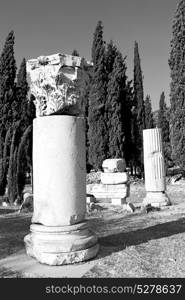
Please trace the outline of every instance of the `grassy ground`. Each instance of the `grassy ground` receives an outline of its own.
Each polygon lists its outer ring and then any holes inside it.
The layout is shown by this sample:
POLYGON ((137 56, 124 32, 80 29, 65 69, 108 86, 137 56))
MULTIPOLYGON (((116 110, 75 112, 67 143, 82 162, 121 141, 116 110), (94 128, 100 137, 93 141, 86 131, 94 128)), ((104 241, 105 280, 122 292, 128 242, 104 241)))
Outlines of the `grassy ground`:
MULTIPOLYGON (((92 230, 98 235, 100 247, 100 251, 96 259, 96 265, 83 277, 107 277, 111 278, 120 277, 124 278, 133 277, 185 277, 185 262, 184 258, 185 240, 185 185, 170 185, 167 191, 173 205, 157 212, 153 212, 146 214, 141 211, 138 207, 134 213, 128 213, 124 211, 118 205, 117 207, 105 204, 99 205, 87 215, 92 230)), ((28 232, 31 219, 31 214, 18 213, 0 209, 0 259, 20 250, 24 248, 23 238, 28 232)), ((145 194, 144 187, 141 183, 131 186, 131 197, 127 200, 137 203, 141 203, 145 194)), ((0 270, 0 276, 3 277, 3 270, 0 270)))

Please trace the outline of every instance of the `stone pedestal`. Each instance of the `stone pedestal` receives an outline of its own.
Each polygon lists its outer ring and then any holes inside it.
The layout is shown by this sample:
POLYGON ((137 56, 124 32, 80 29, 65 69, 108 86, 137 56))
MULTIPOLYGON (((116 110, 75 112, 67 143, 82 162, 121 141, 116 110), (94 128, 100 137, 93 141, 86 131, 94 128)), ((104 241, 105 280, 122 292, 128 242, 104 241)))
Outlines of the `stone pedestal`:
POLYGON ((144 156, 144 160, 145 180, 145 188, 147 193, 145 198, 143 202, 143 205, 151 204, 153 206, 159 206, 157 207, 168 205, 170 204, 170 200, 166 194, 166 189, 165 168, 163 151, 161 133, 161 129, 157 128, 149 129, 143 130, 144 156))
POLYGON ((51 265, 59 265, 78 262, 89 259, 95 256, 98 251, 97 238, 89 231, 88 226, 84 219, 86 210, 86 181, 85 148, 85 131, 83 118, 80 117, 56 115, 58 116, 48 116, 36 118, 33 123, 33 176, 34 210, 31 228, 31 233, 24 238, 27 254, 36 258, 39 262, 51 265))
POLYGON ((126 198, 129 197, 129 191, 130 193, 129 184, 129 177, 127 172, 126 171, 126 163, 124 159, 108 159, 104 160, 102 165, 104 172, 101 173, 101 183, 99 184, 94 184, 90 185, 90 183, 87 187, 87 191, 88 193, 93 195, 94 197, 98 199, 102 199, 105 201, 110 201, 114 205, 121 205, 126 204, 126 198))

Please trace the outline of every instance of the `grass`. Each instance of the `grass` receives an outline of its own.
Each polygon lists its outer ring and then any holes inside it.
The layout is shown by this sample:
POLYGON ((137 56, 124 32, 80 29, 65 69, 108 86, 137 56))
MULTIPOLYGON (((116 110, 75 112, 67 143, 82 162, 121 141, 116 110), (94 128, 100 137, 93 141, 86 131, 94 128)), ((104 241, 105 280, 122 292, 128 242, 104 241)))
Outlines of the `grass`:
MULTIPOLYGON (((136 277, 180 277, 185 278, 185 262, 184 258, 185 240, 185 185, 169 185, 167 191, 173 205, 166 208, 160 211, 151 212, 147 214, 143 213, 138 207, 134 213, 128 213, 122 210, 121 207, 104 204, 100 205, 98 204, 94 210, 87 214, 91 230, 95 232, 99 238, 100 250, 98 255, 95 259, 95 266, 87 273, 82 277, 103 277, 114 278, 119 277, 123 278, 136 277)), ((5 257, 24 248, 23 237, 28 233, 31 220, 31 214, 12 212, 1 214, 2 210, 0 210, 0 259, 5 257)), ((131 195, 129 200, 139 205, 145 195, 144 186, 141 184, 131 185, 131 195)), ((2 277, 6 274, 5 270, 0 270, 0 276, 2 277)))

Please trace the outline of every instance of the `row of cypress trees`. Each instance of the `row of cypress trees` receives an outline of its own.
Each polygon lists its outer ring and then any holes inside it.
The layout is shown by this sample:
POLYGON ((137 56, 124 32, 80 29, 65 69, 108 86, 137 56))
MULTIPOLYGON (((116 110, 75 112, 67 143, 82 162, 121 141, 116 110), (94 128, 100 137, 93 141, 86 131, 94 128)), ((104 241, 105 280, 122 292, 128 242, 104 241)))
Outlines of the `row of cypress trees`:
POLYGON ((153 126, 147 118, 152 118, 151 100, 149 103, 150 109, 147 102, 144 101, 143 78, 141 67, 141 63, 139 54, 138 43, 135 41, 134 56, 134 77, 133 81, 128 80, 127 73, 126 59, 111 40, 107 45, 103 38, 103 26, 101 21, 99 21, 94 32, 91 57, 94 66, 85 72, 88 74, 82 84, 81 102, 86 116, 86 124, 87 130, 86 134, 87 148, 87 163, 96 170, 100 169, 104 159, 109 158, 118 158, 123 157, 127 160, 127 165, 131 167, 140 167, 141 171, 143 167, 142 130, 148 127, 153 126), (145 118, 145 110, 147 113, 145 118))
POLYGON ((14 50, 15 38, 14 33, 12 30, 7 36, 0 58, 0 196, 5 195, 6 186, 9 200, 12 204, 17 199, 21 201, 22 192, 25 182, 25 176, 31 164, 31 133, 32 121, 35 116, 35 109, 32 100, 28 100, 28 85, 26 75, 26 61, 23 57, 18 73, 17 72, 16 62, 14 56, 14 50))
POLYGON ((172 157, 175 163, 183 168, 185 167, 185 29, 185 0, 180 0, 177 7, 174 18, 173 22, 172 31, 172 36, 169 63, 170 68, 171 72, 171 87, 170 100, 171 104, 170 117, 170 137, 172 149, 172 157))
MULTIPOLYGON (((93 67, 89 69, 84 65, 82 69, 83 75, 80 83, 81 103, 86 119, 86 129, 87 163, 96 170, 101 169, 102 161, 107 158, 117 158, 124 157, 131 168, 138 167, 143 171, 143 152, 142 131, 146 128, 154 128, 154 123, 150 96, 148 94, 144 102, 143 77, 139 52, 138 43, 135 41, 134 52, 134 73, 133 80, 129 82, 126 72, 127 72, 126 59, 111 40, 107 45, 103 38, 103 26, 100 20, 96 27, 94 34, 91 57, 92 57, 93 67)), ((0 195, 4 195, 6 186, 8 187, 8 193, 10 201, 14 202, 17 197, 21 199, 21 194, 25 181, 25 174, 27 170, 31 168, 31 143, 32 121, 35 116, 35 108, 33 104, 32 98, 28 99, 28 85, 26 77, 26 62, 24 58, 16 77, 17 69, 14 54, 14 32, 11 31, 6 40, 0 58, 0 195)), ((166 146, 165 152, 167 156, 170 156, 169 124, 167 119, 164 93, 162 93, 160 101, 160 110, 157 125, 163 129, 163 139, 166 146)), ((73 55, 79 55, 75 49, 73 55)))
POLYGON ((152 110, 151 99, 148 94, 144 101, 143 75, 139 51, 138 44, 135 40, 134 51, 134 65, 133 80, 129 81, 125 71, 127 71, 126 60, 111 40, 107 45, 103 38, 103 29, 102 22, 99 21, 95 30, 93 41, 91 58, 92 56, 93 67, 84 87, 85 92, 84 99, 86 106, 85 110, 87 130, 87 159, 89 164, 95 169, 101 169, 102 161, 107 158, 115 158, 124 157, 131 170, 135 167, 139 167, 141 175, 143 171, 143 130, 146 129, 157 127, 162 129, 162 136, 165 159, 167 165, 172 162, 171 151, 169 109, 166 105, 164 91, 160 96, 157 120, 155 122, 152 110))

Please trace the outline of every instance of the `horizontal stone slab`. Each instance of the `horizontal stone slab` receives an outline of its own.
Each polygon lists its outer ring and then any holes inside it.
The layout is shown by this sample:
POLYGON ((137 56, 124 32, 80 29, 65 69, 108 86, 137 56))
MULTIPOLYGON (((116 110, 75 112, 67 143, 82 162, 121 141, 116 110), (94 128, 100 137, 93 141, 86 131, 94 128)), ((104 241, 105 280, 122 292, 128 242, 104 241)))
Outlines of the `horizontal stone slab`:
POLYGON ((101 183, 104 184, 110 185, 113 184, 111 185, 118 184, 127 183, 129 179, 129 176, 127 172, 123 172, 109 173, 103 173, 102 171, 101 176, 101 183))
POLYGON ((126 204, 126 197, 124 198, 113 198, 111 201, 112 204, 115 205, 121 205, 126 204))
POLYGON ((89 193, 93 195, 97 198, 124 198, 129 196, 129 185, 125 184, 115 185, 94 184, 87 185, 87 193, 89 193))
POLYGON ((124 172, 126 169, 126 163, 124 159, 106 159, 105 161, 104 159, 102 166, 104 170, 104 172, 124 172))

